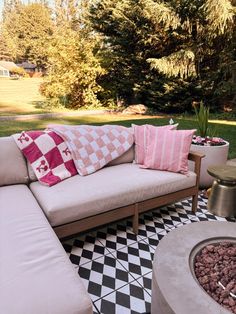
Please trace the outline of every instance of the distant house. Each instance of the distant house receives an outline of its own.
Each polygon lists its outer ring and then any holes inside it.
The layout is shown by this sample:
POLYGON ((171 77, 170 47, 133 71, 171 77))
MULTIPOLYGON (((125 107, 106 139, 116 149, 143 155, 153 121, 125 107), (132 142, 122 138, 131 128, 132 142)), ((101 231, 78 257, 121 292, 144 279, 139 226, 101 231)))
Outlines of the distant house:
POLYGON ((0 67, 0 77, 10 77, 10 73, 9 70, 1 66, 0 67))
POLYGON ((14 62, 1 60, 0 62, 0 66, 6 69, 10 72, 13 68, 17 68, 18 67, 14 62))
POLYGON ((27 62, 23 62, 20 64, 18 64, 16 65, 22 68, 31 76, 36 72, 36 70, 37 66, 34 64, 27 62))

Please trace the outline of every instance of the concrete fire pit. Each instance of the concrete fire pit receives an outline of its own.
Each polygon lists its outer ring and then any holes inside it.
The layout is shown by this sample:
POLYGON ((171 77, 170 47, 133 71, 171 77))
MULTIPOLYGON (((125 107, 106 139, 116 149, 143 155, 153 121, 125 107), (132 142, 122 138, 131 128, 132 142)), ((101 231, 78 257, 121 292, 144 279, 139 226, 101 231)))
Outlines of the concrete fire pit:
POLYGON ((199 284, 195 276, 193 269, 193 264, 194 258, 201 248, 209 243, 224 241, 236 241, 236 223, 226 222, 199 222, 180 227, 172 231, 161 240, 156 250, 153 263, 152 288, 152 295, 151 314, 232 314, 232 313, 225 309, 210 297, 199 284))

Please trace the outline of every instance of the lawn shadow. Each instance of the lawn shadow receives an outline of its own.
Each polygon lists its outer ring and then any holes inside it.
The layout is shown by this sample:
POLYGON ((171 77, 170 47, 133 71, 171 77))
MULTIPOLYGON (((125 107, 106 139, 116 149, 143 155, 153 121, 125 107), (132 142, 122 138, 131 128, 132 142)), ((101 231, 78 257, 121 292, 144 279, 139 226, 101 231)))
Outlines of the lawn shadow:
POLYGON ((48 101, 46 100, 42 101, 31 101, 30 103, 35 109, 44 110, 50 110, 50 106, 48 101))

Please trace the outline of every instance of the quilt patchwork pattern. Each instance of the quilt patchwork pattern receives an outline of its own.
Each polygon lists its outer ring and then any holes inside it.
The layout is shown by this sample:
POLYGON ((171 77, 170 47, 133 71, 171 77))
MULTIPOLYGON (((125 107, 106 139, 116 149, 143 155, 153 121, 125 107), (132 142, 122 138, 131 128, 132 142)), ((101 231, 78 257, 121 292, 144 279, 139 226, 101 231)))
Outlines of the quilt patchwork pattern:
POLYGON ((213 215, 207 211, 206 205, 207 201, 203 196, 199 195, 198 206, 197 212, 194 215, 191 210, 191 200, 186 200, 167 206, 150 211, 140 216, 138 233, 136 236, 132 231, 132 222, 128 219, 117 222, 91 231, 65 241, 62 243, 70 259, 82 280, 93 302, 93 307, 94 313, 103 314, 135 314, 139 313, 146 314, 150 313, 151 309, 151 300, 152 262, 155 251, 159 243, 166 234, 177 228, 181 228, 186 224, 204 221, 230 221, 235 222, 235 218, 223 218, 213 215))
POLYGON ((13 135, 15 142, 26 158, 30 163, 37 178, 41 183, 51 186, 78 173, 75 167, 74 162, 72 158, 71 153, 68 147, 62 138, 54 132, 50 131, 29 131, 27 132, 22 132, 21 134, 17 134, 13 135))
POLYGON ((71 152, 78 173, 83 176, 90 174, 100 169, 113 160, 117 158, 127 151, 133 144, 133 134, 132 129, 121 126, 110 125, 98 126, 91 126, 83 125, 77 126, 55 125, 49 125, 48 128, 55 132, 63 138, 67 144, 71 152))

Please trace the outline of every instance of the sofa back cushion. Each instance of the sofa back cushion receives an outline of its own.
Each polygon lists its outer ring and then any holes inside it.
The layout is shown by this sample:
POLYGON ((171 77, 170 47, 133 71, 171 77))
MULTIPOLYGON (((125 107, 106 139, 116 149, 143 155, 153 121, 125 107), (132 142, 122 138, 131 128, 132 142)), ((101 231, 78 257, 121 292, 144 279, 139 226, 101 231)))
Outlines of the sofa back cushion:
POLYGON ((127 151, 123 154, 117 158, 108 163, 107 167, 108 166, 112 166, 126 163, 132 163, 134 160, 134 145, 132 145, 132 147, 127 151))
POLYGON ((33 182, 38 181, 38 180, 30 163, 29 162, 28 160, 27 162, 27 166, 28 174, 30 182, 33 182))
POLYGON ((12 137, 2 137, 0 140, 0 186, 6 185, 17 184, 24 184, 28 183, 28 174, 27 169, 26 162, 21 152, 18 148, 14 141, 12 137))
MULTIPOLYGON (((132 163, 134 160, 135 153, 134 150, 134 144, 129 150, 124 153, 124 154, 108 163, 107 166, 113 166, 126 163, 132 163)), ((29 178, 30 182, 34 182, 38 180, 32 168, 32 167, 28 161, 27 163, 29 178)))
MULTIPOLYGON (((107 166, 113 166, 126 163, 132 163, 134 160, 135 153, 134 150, 134 144, 129 150, 124 153, 124 154, 108 163, 107 166)), ((27 164, 27 165, 29 177, 30 182, 33 182, 38 181, 38 180, 32 168, 32 167, 28 161, 27 164)))

